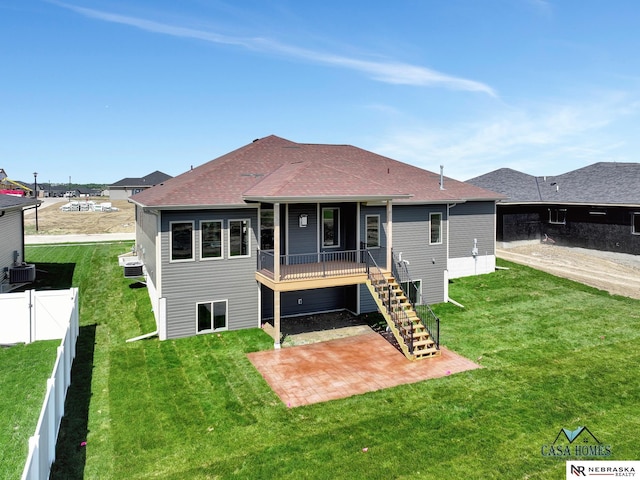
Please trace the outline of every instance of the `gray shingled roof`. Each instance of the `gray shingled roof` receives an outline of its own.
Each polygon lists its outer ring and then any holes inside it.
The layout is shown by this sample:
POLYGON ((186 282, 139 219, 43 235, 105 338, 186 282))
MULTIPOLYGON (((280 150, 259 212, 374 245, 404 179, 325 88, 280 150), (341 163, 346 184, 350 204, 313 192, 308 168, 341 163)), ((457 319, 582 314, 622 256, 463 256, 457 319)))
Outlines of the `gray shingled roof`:
POLYGON ((132 201, 146 207, 167 208, 200 208, 208 206, 239 206, 254 201, 274 202, 287 201, 366 201, 392 199, 397 202, 430 203, 451 203, 475 200, 498 200, 503 196, 469 184, 445 177, 444 189, 440 189, 440 175, 353 146, 297 143, 272 135, 251 143, 131 197, 132 201))
POLYGON ((140 178, 131 177, 120 180, 110 185, 110 187, 150 187, 161 183, 171 178, 171 176, 159 171, 155 171, 145 176, 140 178))
POLYGON ((556 176, 533 176, 506 168, 499 169, 466 181, 474 185, 504 194, 509 198, 502 203, 549 203, 603 205, 640 205, 640 163, 599 162, 594 164, 556 176))
POLYGON ((0 210, 8 210, 21 209, 25 207, 32 206, 42 202, 32 197, 21 197, 10 195, 0 194, 0 210))

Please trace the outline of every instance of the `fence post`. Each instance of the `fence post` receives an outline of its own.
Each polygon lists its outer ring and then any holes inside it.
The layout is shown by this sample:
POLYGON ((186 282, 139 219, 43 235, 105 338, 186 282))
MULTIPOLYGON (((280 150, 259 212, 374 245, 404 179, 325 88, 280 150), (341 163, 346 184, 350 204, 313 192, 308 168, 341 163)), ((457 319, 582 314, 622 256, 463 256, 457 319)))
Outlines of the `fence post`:
POLYGON ((39 458, 40 454, 39 449, 39 435, 35 435, 29 438, 29 451, 28 458, 30 460, 26 463, 25 468, 21 477, 22 480, 40 480, 40 463, 39 458))
POLYGON ((49 393, 48 395, 50 408, 48 408, 46 421, 48 425, 47 431, 48 435, 46 443, 46 455, 47 465, 50 467, 53 463, 55 459, 55 449, 57 437, 57 428, 56 424, 57 410, 57 395, 55 382, 55 378, 50 378, 47 382, 49 393))

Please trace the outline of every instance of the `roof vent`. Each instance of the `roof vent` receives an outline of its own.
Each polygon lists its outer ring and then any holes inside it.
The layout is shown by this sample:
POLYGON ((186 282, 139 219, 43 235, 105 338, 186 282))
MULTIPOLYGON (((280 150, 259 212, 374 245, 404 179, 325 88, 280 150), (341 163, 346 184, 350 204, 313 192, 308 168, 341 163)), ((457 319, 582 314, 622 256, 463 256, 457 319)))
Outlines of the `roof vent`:
POLYGON ((440 165, 440 190, 444 190, 444 177, 443 173, 444 167, 443 165, 440 165))

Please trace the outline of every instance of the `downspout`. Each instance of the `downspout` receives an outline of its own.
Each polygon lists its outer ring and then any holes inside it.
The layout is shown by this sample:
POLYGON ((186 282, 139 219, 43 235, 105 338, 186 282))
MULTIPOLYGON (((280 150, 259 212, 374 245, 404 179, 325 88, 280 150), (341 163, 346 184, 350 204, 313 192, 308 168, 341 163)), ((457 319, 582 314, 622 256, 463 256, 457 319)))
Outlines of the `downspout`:
POLYGON ((446 302, 451 302, 449 295, 449 270, 450 248, 450 209, 456 206, 457 202, 452 204, 447 204, 446 232, 446 261, 447 261, 445 273, 444 284, 445 293, 444 297, 446 302))

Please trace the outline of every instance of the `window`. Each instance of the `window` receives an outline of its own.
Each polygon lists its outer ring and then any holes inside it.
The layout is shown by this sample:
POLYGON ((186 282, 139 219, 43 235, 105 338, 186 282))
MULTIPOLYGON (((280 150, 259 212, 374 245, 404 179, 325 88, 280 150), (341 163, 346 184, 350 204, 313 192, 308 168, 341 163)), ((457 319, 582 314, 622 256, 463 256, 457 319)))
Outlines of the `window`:
POLYGON ((229 220, 229 257, 237 257, 250 256, 250 222, 247 218, 243 220, 229 220))
POLYGON ((194 241, 193 232, 194 226, 193 222, 170 222, 171 240, 171 250, 170 255, 171 261, 186 261, 193 260, 194 241))
POLYGON ((566 209, 549 209, 549 223, 554 224, 566 224, 566 209))
POLYGON ((366 248, 373 248, 380 247, 380 219, 379 215, 366 215, 366 248))
POLYGON ((442 213, 430 213, 430 244, 442 244, 442 213))
POLYGON ((212 258, 222 258, 222 221, 218 220, 213 221, 202 221, 200 225, 201 231, 201 255, 203 259, 212 258))
POLYGON ((407 295, 409 301, 415 305, 422 305, 421 298, 421 280, 417 280, 412 282, 401 282, 401 286, 403 290, 407 295))
POLYGON ((632 234, 639 235, 640 235, 640 212, 636 212, 632 214, 632 234))
POLYGON ((339 208, 322 208, 322 229, 323 247, 340 247, 339 237, 340 239, 339 220, 339 208))
POLYGON ((221 301, 197 303, 197 333, 206 333, 218 330, 223 330, 227 328, 227 300, 221 301))
POLYGON ((269 208, 262 207, 260 213, 260 250, 274 250, 274 212, 273 207, 269 208))

